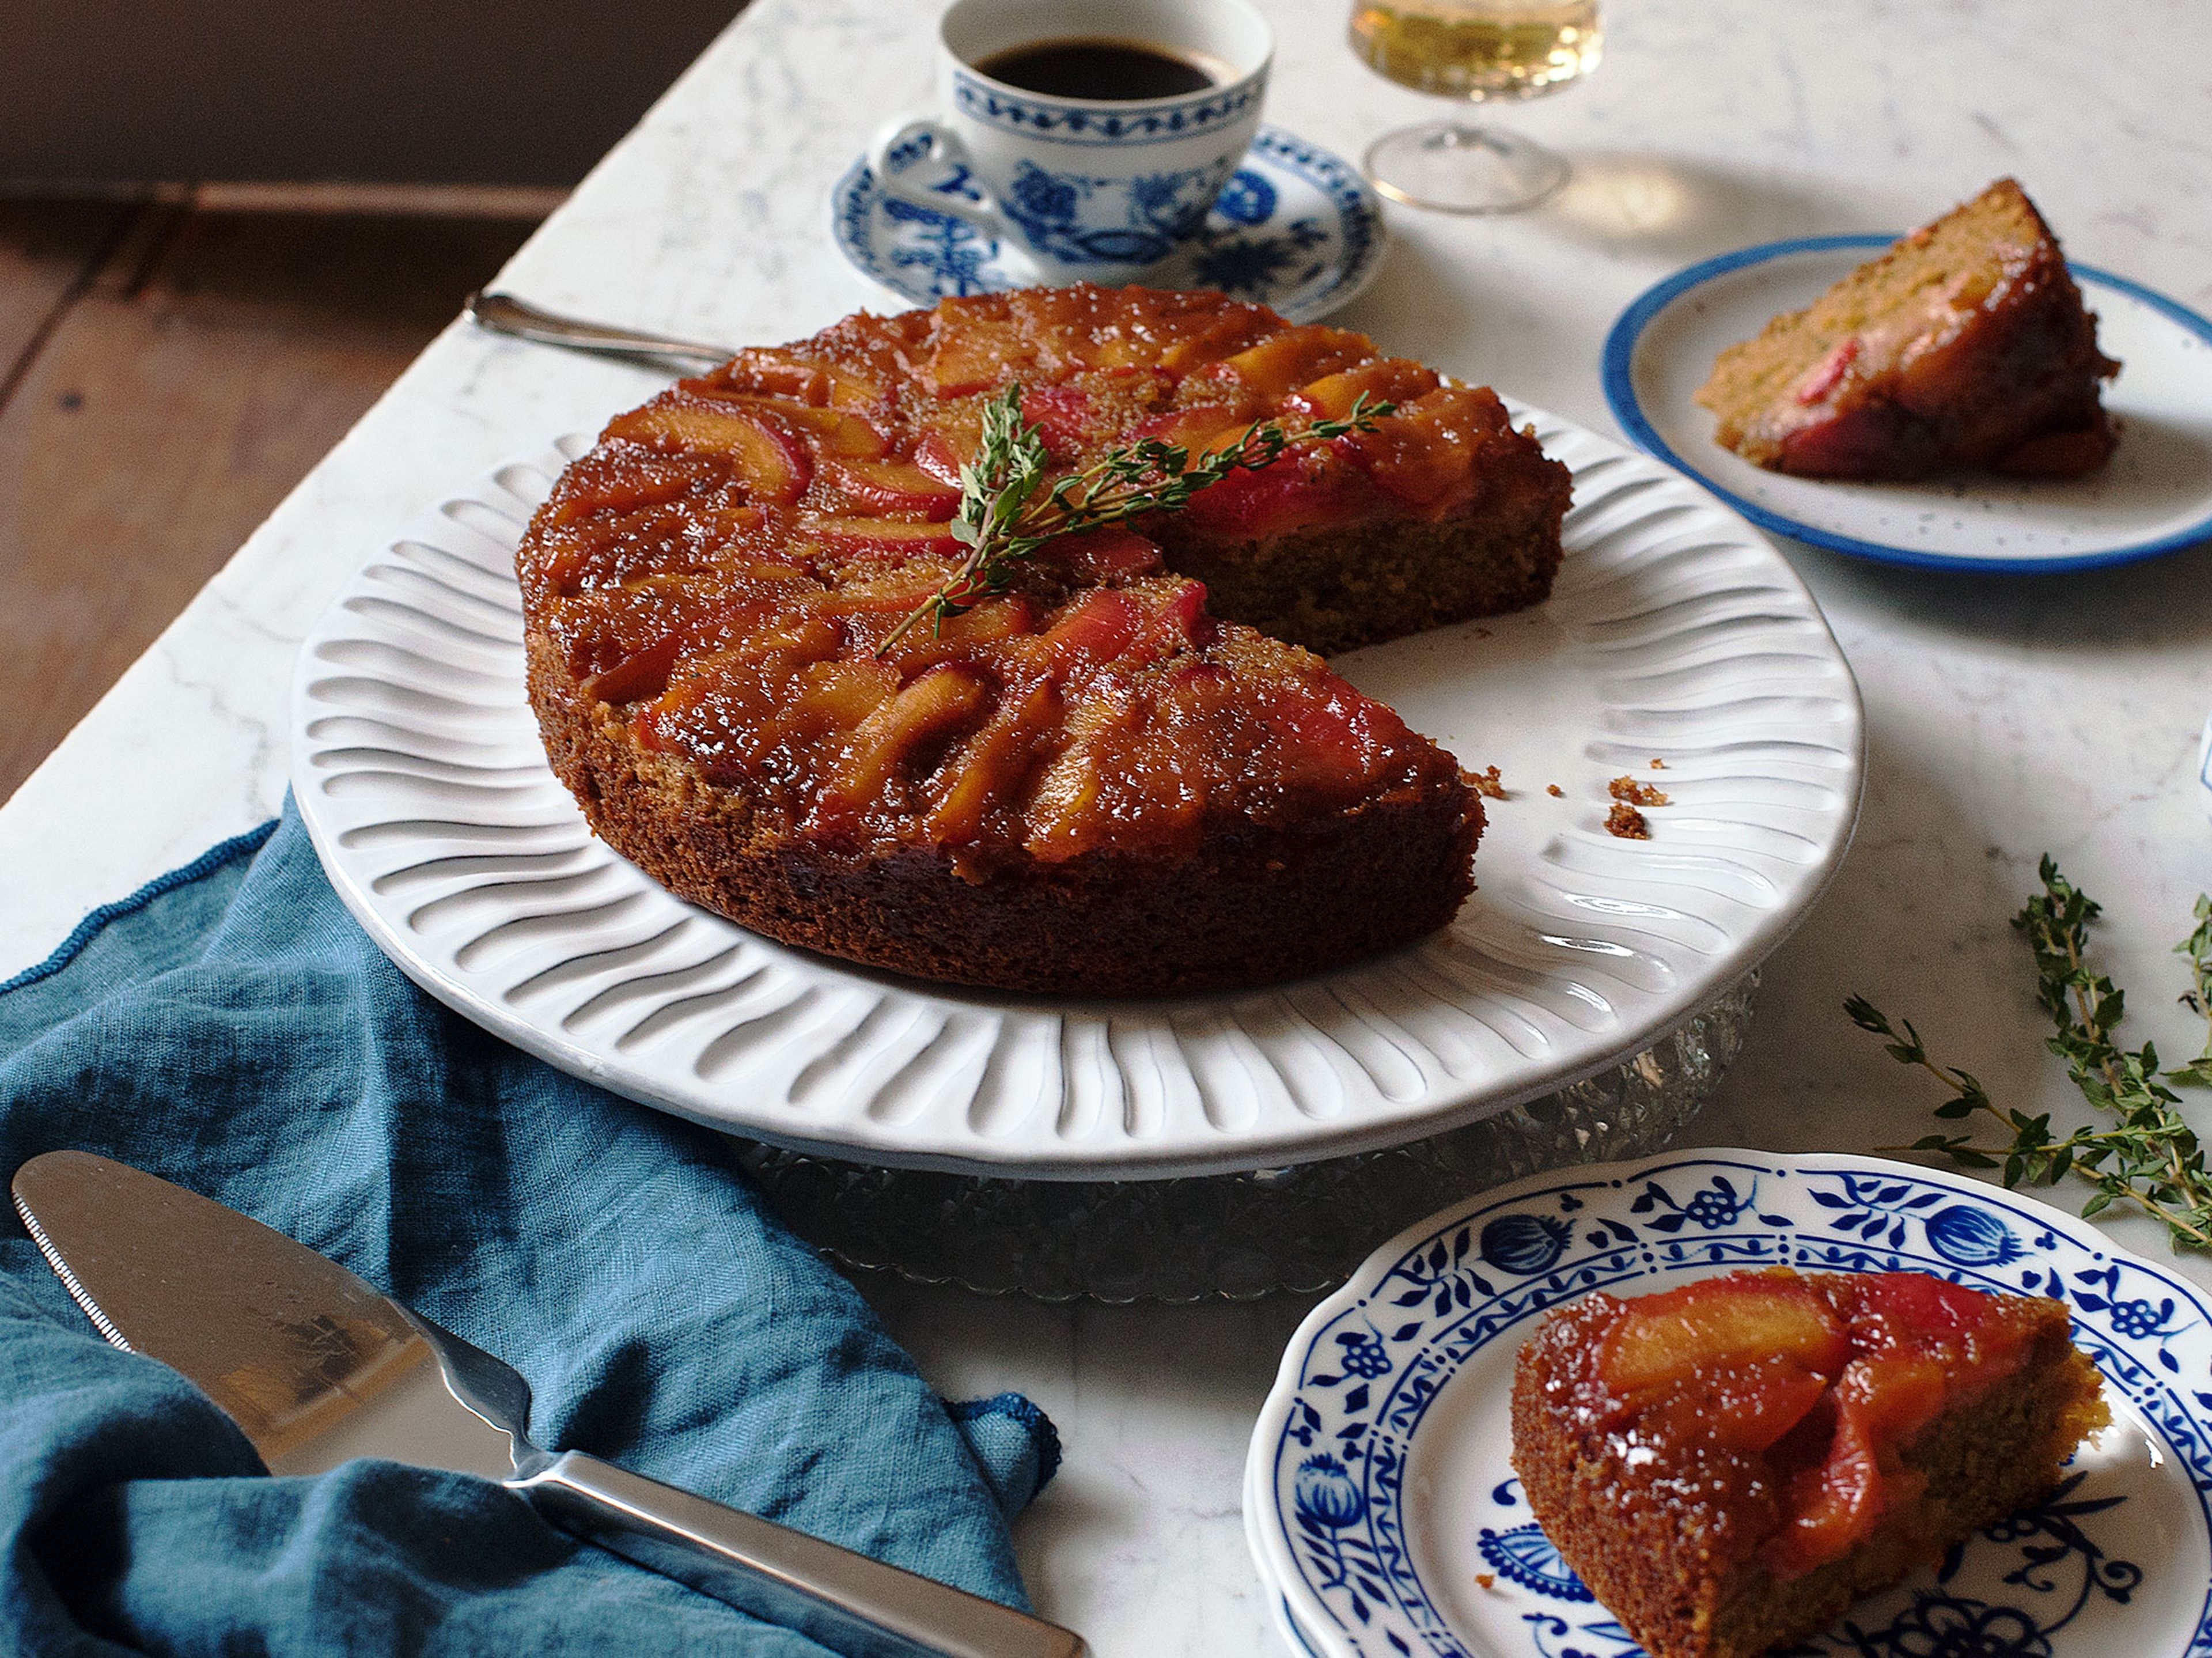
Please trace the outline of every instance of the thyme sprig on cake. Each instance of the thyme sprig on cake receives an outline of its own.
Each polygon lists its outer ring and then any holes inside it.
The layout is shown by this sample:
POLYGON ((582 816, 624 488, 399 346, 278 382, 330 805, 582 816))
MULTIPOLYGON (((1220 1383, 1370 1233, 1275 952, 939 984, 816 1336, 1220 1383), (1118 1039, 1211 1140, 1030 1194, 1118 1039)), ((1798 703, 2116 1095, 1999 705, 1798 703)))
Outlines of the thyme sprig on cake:
MULTIPOLYGON (((2053 1134, 2049 1114, 2033 1114, 1996 1105, 1973 1074, 1933 1060, 1911 1021, 1893 1022, 1862 995, 1847 999, 1844 1009, 1857 1026, 1885 1039, 1890 1056, 1936 1075, 1953 1093, 1935 1114, 1948 1121, 1988 1115, 2011 1136, 2008 1144, 1984 1144, 1971 1134, 1924 1136, 1905 1150, 1941 1153, 1964 1168, 2000 1169, 2005 1186, 2052 1184, 2071 1173, 2097 1187, 2081 1212, 2091 1217, 2117 1202, 2136 1207, 2161 1223, 2176 1248, 2212 1248, 2212 1178, 2197 1138, 2179 1113, 2180 1097, 2168 1084, 2212 1088, 2212 1030, 2203 1054, 2181 1066, 2163 1072, 2153 1043, 2127 1051, 2115 1035, 2124 1012, 2124 993, 2087 962, 2087 932, 2100 907, 2070 884, 2047 854, 2039 866, 2043 888, 2013 920, 2033 951, 2038 978, 2038 999, 2056 1026, 2045 1046, 2067 1062, 2070 1078, 2105 1120, 2068 1134, 2053 1134)), ((2191 987, 2180 999, 2212 1026, 2212 899, 2200 895, 2194 908, 2195 929, 2176 949, 2191 962, 2191 987)))
POLYGON ((969 550, 953 574, 891 630, 875 653, 881 657, 910 630, 927 623, 934 635, 945 622, 1009 589, 1015 565, 1057 537, 1118 525, 1147 513, 1178 511, 1202 489, 1240 471, 1262 471, 1294 448, 1373 429, 1376 421, 1395 412, 1395 404, 1359 396, 1344 418, 1317 421, 1294 435, 1273 422, 1255 422, 1231 444, 1193 456, 1185 446, 1149 438, 1117 448, 1082 470, 1046 486, 1049 458, 1036 428, 1021 416, 1022 383, 1011 382, 985 406, 976 455, 960 470, 963 496, 950 532, 969 550))

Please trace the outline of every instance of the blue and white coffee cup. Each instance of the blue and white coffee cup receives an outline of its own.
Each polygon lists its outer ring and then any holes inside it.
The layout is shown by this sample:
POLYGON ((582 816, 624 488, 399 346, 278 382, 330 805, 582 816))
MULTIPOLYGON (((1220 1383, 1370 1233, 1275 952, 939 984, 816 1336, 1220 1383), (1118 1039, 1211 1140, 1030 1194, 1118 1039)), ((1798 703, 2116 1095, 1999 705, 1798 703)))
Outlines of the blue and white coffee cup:
POLYGON ((868 156, 871 171, 884 195, 918 209, 962 218, 1014 251, 1027 250, 1037 282, 1133 281, 1198 231, 1217 196, 1242 161, 1257 131, 1273 43, 1267 24, 1245 0, 957 0, 940 21, 936 62, 944 117, 903 120, 879 134, 868 156), (1149 100, 1089 99, 1033 94, 994 79, 975 66, 1015 47, 1065 39, 1152 45, 1205 67, 1216 83, 1195 93, 1149 100))

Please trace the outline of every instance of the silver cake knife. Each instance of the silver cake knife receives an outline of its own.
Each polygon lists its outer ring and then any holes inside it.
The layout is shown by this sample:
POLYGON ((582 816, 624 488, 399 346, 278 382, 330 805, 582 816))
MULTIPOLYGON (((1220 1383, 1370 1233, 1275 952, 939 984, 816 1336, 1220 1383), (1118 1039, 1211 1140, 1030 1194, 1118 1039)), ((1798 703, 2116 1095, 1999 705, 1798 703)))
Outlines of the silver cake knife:
POLYGON ((307 1475, 363 1455, 479 1475, 502 1484, 561 1527, 855 1658, 1082 1658, 1086 1646, 1071 1631, 573 1451, 547 1453, 526 1438, 530 1388, 513 1368, 407 1309, 319 1254, 219 1204, 125 1164, 88 1153, 60 1151, 32 1158, 15 1174, 12 1196, 27 1230, 72 1297, 112 1345, 167 1362, 201 1388, 240 1425, 274 1473, 307 1475))

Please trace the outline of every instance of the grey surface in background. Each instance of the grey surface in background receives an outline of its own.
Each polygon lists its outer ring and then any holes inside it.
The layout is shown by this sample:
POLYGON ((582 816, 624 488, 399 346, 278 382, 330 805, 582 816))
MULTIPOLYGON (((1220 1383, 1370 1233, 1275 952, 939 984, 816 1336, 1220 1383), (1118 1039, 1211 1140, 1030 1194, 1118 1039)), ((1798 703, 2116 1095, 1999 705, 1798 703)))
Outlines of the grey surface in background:
POLYGON ((577 0, 484 0, 444 6, 422 0, 359 0, 345 5, 303 5, 271 0, 71 0, 70 4, 0 4, 0 185, 51 189, 197 179, 571 185, 610 148, 738 12, 745 0, 661 0, 647 7, 577 0))

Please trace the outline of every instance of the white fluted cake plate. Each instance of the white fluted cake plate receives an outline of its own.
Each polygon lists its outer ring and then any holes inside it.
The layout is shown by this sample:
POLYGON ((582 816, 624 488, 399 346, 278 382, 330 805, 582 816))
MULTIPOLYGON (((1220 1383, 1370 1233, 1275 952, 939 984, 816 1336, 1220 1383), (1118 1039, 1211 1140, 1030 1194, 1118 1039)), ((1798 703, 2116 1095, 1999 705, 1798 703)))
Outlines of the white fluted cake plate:
POLYGON ((1109 1180, 1224 1173, 1339 1157, 1433 1135, 1554 1090, 1639 1054, 1743 978, 1796 925, 1841 862, 1861 793, 1862 714, 1855 683, 1811 596, 1761 534, 1676 472, 1550 415, 1516 409, 1577 477, 1565 560, 1547 605, 1351 653, 1335 665, 1476 769, 1498 766, 1507 797, 1490 801, 1474 893, 1452 926, 1410 949, 1321 977, 1244 993, 1146 1002, 1068 1001, 933 987, 781 946, 678 899, 596 839, 548 765, 525 696, 514 551, 531 513, 589 438, 574 434, 459 489, 368 558, 304 642, 292 696, 295 796, 337 891, 374 939, 424 988, 510 1042, 621 1094, 757 1139, 869 1163, 1039 1178, 1109 1180), (1608 833, 1612 780, 1629 776, 1664 792, 1668 804, 1643 808, 1648 840, 1608 833))

